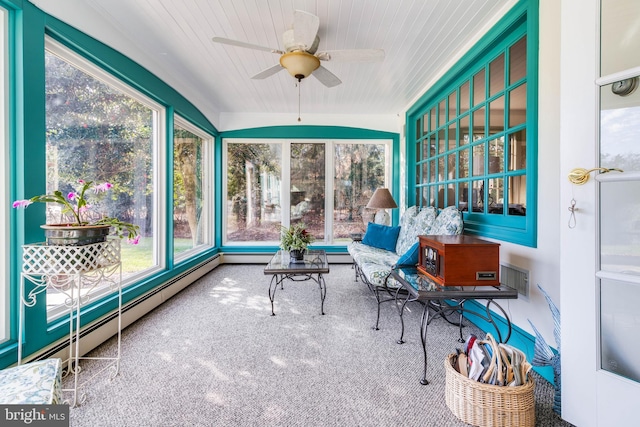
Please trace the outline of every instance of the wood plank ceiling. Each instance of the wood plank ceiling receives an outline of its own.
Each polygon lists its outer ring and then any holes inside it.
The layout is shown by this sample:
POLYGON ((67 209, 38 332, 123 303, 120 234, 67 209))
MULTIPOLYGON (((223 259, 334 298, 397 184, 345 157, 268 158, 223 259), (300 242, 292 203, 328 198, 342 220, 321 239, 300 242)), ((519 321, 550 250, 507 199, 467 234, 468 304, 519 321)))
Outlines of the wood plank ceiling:
POLYGON ((513 4, 513 0, 222 0, 31 0, 36 6, 125 54, 148 69, 188 98, 216 125, 221 113, 278 113, 297 114, 298 102, 297 81, 284 70, 264 80, 251 80, 251 76, 277 63, 280 55, 211 42, 214 35, 283 50, 282 33, 291 27, 296 8, 319 16, 319 51, 346 49, 384 49, 385 59, 377 63, 323 62, 324 66, 342 80, 342 84, 328 89, 312 76, 301 82, 301 107, 305 114, 357 114, 394 115, 403 113, 427 87, 466 50, 479 32, 483 32, 513 4))

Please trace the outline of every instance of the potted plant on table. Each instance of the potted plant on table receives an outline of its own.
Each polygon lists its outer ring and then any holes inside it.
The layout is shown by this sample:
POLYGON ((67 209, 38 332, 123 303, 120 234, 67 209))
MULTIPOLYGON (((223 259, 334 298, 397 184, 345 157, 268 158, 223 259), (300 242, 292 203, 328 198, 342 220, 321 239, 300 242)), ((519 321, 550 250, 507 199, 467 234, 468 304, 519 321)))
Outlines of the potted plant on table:
POLYGON ((46 203, 55 203, 62 206, 61 216, 68 218, 57 224, 46 224, 41 226, 45 231, 48 244, 71 246, 78 246, 105 241, 108 234, 113 229, 116 235, 122 239, 126 236, 129 244, 138 244, 140 238, 139 231, 139 226, 120 220, 114 217, 102 216, 98 219, 89 220, 91 206, 87 200, 88 193, 92 193, 97 196, 110 190, 113 186, 108 182, 94 185, 92 181, 79 180, 79 188, 75 191, 71 191, 65 196, 59 189, 50 194, 35 196, 29 199, 13 201, 13 208, 26 208, 30 205, 37 202, 46 203))
POLYGON ((281 237, 280 246, 283 251, 288 251, 293 262, 299 261, 303 260, 304 254, 308 245, 312 243, 315 239, 312 235, 307 232, 304 223, 298 223, 290 226, 289 227, 281 226, 281 237))

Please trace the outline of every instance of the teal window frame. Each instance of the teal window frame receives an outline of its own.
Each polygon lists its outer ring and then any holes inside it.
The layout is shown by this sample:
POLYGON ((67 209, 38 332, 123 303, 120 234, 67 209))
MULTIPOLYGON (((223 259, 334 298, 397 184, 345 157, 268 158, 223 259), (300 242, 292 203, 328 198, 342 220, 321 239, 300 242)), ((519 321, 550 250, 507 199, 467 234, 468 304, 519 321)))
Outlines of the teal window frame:
MULTIPOLYGON (((457 188, 457 183, 468 183, 470 189, 474 180, 482 179, 486 182, 493 178, 502 178, 506 181, 511 177, 524 175, 526 179, 526 216, 509 215, 507 208, 503 214, 470 211, 463 212, 465 233, 488 237, 532 247, 537 246, 537 115, 538 61, 538 0, 521 0, 483 37, 431 88, 409 109, 406 115, 407 131, 407 197, 409 205, 425 203, 417 194, 423 194, 423 188, 437 188, 451 184, 457 188), (455 135, 456 145, 426 156, 423 145, 430 138, 454 130, 459 133, 459 114, 457 109, 455 118, 448 117, 447 123, 438 123, 430 128, 431 124, 422 122, 432 109, 438 109, 440 104, 445 103, 447 111, 450 94, 456 93, 456 109, 459 104, 459 89, 466 81, 471 83, 469 92, 473 92, 472 82, 475 74, 484 69, 487 83, 490 63, 503 52, 508 59, 509 47, 526 35, 527 64, 525 77, 507 85, 499 93, 490 95, 486 84, 486 99, 479 105, 487 107, 492 100, 508 95, 509 91, 526 83, 526 120, 524 124, 512 127, 505 126, 499 133, 490 135, 487 131, 480 139, 482 145, 500 136, 504 136, 506 145, 508 135, 524 130, 526 134, 526 161, 524 170, 506 170, 498 175, 487 173, 485 154, 485 173, 477 177, 459 177, 458 160, 454 162, 457 171, 437 183, 431 180, 435 174, 430 170, 441 166, 437 160, 458 153, 460 135, 455 135)), ((448 200, 445 205, 457 204, 458 196, 454 201, 448 200)), ((477 108, 471 105, 470 112, 477 108)), ((508 119, 505 108, 505 123, 508 119)), ((488 113, 485 118, 488 123, 488 113)))

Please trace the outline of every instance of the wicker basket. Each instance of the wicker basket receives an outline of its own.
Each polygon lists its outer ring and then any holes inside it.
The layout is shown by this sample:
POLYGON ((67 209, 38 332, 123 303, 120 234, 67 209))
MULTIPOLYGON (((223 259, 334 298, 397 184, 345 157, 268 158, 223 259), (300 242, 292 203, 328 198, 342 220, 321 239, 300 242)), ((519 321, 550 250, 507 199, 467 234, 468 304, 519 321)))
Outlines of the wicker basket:
POLYGON ((446 381, 446 404, 456 417, 467 423, 477 426, 531 427, 535 425, 534 381, 529 375, 524 385, 515 387, 490 385, 482 383, 466 377, 455 370, 450 361, 456 355, 450 354, 445 361, 446 381))

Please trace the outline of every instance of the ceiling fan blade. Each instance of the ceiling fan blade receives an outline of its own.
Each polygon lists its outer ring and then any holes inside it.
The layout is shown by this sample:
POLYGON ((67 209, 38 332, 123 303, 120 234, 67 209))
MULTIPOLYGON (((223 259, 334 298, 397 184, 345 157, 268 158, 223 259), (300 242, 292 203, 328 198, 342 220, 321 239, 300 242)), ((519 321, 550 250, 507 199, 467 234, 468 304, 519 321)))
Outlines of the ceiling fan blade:
POLYGON ((264 79, 273 75, 285 68, 283 68, 279 63, 266 69, 251 77, 251 79, 264 79))
POLYGON ((313 71, 312 75, 316 77, 321 83, 327 87, 333 87, 338 85, 342 83, 340 79, 328 70, 321 65, 320 67, 313 71))
POLYGON ((328 61, 359 62, 378 62, 384 60, 385 54, 384 50, 380 49, 349 49, 345 50, 339 50, 318 52, 316 55, 320 60, 328 61))
POLYGON ((218 43, 230 45, 252 49, 256 50, 260 50, 279 54, 283 54, 284 52, 280 50, 262 46, 244 42, 236 40, 219 37, 213 37, 211 41, 218 43))
POLYGON ((294 10, 293 35, 296 44, 305 45, 305 50, 311 48, 314 43, 319 27, 319 18, 311 13, 299 10, 294 10))

